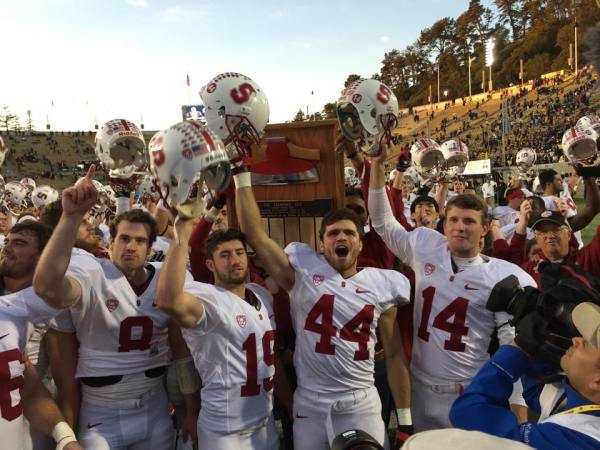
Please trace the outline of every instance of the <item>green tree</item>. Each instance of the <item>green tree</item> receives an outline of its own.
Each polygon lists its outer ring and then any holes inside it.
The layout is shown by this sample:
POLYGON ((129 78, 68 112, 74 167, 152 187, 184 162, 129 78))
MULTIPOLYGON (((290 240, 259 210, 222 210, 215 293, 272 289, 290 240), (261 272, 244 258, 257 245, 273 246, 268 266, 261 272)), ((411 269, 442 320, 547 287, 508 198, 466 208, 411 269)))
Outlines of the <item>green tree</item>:
POLYGON ((323 111, 323 115, 325 119, 333 119, 337 118, 336 109, 336 103, 331 102, 324 104, 323 111))
POLYGON ((300 122, 305 120, 305 114, 300 107, 295 116, 292 120, 294 122, 300 122))
POLYGON ((355 81, 360 80, 358 79, 363 78, 359 75, 355 74, 350 74, 347 78, 344 84, 345 89, 346 88, 352 83, 355 81))
POLYGON ((27 114, 26 130, 31 131, 33 131, 34 127, 33 121, 32 118, 32 114, 31 110, 27 110, 26 114, 27 114))
POLYGON ((18 115, 11 113, 8 105, 3 105, 1 109, 0 116, 0 127, 7 131, 20 131, 21 127, 18 115))

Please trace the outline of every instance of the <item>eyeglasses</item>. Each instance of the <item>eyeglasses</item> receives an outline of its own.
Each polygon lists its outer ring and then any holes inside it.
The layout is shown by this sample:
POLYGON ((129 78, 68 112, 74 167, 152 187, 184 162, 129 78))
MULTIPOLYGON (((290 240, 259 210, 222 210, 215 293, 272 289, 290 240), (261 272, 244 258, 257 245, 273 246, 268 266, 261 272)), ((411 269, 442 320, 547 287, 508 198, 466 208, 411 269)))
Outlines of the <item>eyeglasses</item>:
POLYGON ((565 227, 559 227, 559 228, 552 230, 545 230, 547 231, 539 230, 535 230, 535 235, 538 236, 542 237, 547 236, 551 236, 555 237, 559 236, 562 231, 567 230, 567 228, 565 227))

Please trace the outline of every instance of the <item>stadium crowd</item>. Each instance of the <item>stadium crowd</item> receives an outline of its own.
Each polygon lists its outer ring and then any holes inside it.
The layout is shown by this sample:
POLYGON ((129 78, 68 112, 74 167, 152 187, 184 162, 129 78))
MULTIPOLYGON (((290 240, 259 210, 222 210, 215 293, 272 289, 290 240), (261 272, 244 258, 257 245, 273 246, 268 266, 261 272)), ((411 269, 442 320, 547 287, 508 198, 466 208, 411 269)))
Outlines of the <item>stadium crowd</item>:
MULTIPOLYGON (((448 129, 459 117, 445 121, 437 136, 443 144, 424 136, 408 144, 391 138, 397 124, 398 104, 390 89, 376 79, 360 79, 349 85, 338 100, 335 151, 349 161, 343 206, 322 216, 313 242, 278 243, 267 233, 253 186, 252 146, 259 145, 269 118, 268 100, 257 82, 239 73, 223 73, 210 80, 199 94, 206 108, 206 124, 185 120, 153 135, 148 144, 139 127, 124 118, 107 121, 97 132, 93 149, 88 135, 36 134, 35 138, 60 157, 62 137, 69 137, 79 177, 61 191, 30 178, 2 182, 0 276, 0 431, 5 449, 260 449, 307 449, 470 448, 598 449, 600 443, 600 227, 586 244, 579 234, 600 214, 599 169, 589 163, 598 156, 600 121, 588 95, 595 86, 589 71, 580 87, 562 92, 559 80, 536 86, 537 101, 509 99, 515 120, 514 163, 524 175, 536 170, 534 163, 563 157, 574 165, 568 178, 550 168, 536 171, 536 188, 524 186, 522 176, 496 182, 486 177, 477 193, 461 175, 472 154, 448 129), (585 204, 579 209, 572 198, 581 177, 585 190, 585 204), (229 227, 226 206, 234 208, 239 228, 229 227), (386 159, 394 160, 394 170, 386 176, 386 159), (98 181, 101 166, 109 183, 98 181), (363 114, 365 104, 373 105, 372 114, 363 114)), ((74 164, 53 161, 31 147, 14 159, 19 176, 28 163, 48 165, 51 176, 63 176, 74 164)), ((23 135, 9 134, 0 139, 0 165, 23 135)), ((496 120, 483 128, 489 144, 499 125, 496 120)))

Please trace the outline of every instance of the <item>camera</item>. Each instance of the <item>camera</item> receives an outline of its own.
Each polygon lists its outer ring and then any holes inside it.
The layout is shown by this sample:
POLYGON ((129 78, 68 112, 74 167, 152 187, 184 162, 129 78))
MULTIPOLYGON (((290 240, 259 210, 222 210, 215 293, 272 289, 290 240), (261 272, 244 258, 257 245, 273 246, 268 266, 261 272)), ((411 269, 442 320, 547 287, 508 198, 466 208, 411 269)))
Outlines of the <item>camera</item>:
POLYGON ((539 265, 542 290, 531 286, 522 287, 517 277, 512 274, 494 285, 485 307, 492 312, 506 312, 514 317, 508 322, 515 327, 516 335, 515 342, 535 360, 546 362, 558 366, 561 358, 572 343, 572 338, 580 335, 572 320, 572 311, 581 302, 590 302, 600 305, 600 280, 587 273, 575 265, 544 262, 539 265))
POLYGON ((529 313, 537 311, 556 328, 555 331, 569 339, 579 335, 570 315, 577 304, 586 299, 577 300, 572 297, 561 298, 560 292, 543 292, 532 286, 521 287, 517 276, 511 275, 496 283, 491 292, 486 307, 493 312, 505 312, 514 316, 510 323, 516 324, 529 313))

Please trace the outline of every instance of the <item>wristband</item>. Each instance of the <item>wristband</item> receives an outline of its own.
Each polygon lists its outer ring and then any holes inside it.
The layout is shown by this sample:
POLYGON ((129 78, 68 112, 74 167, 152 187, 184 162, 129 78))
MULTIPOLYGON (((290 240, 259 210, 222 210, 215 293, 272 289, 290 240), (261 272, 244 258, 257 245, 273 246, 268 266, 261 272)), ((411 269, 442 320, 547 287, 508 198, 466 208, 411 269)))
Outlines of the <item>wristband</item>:
POLYGON ((251 173, 247 171, 239 173, 238 173, 233 176, 234 181, 236 189, 239 189, 252 186, 251 179, 251 173))
POLYGON ((246 165, 238 165, 240 166, 236 166, 232 167, 231 172, 233 176, 237 175, 241 173, 246 173, 250 171, 248 166, 246 165))
POLYGON ((397 407, 396 412, 398 423, 398 425, 412 425, 411 409, 409 408, 398 408, 397 407))
POLYGON ((52 438, 57 442, 56 450, 61 450, 69 443, 77 441, 75 434, 69 425, 64 421, 62 421, 56 424, 52 432, 52 438))

